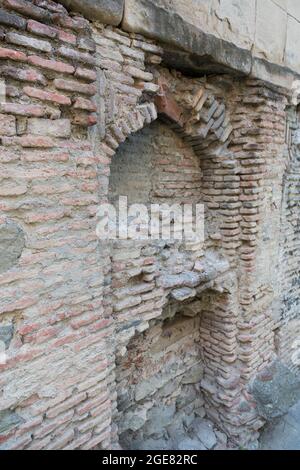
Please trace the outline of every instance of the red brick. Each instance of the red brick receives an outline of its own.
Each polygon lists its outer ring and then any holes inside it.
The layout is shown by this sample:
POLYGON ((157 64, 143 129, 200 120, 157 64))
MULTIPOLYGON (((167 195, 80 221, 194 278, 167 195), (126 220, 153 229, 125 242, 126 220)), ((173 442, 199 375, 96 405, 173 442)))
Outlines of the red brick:
POLYGON ((53 38, 57 37, 58 33, 57 30, 46 25, 33 20, 29 20, 27 24, 27 29, 28 31, 37 35, 44 36, 48 37, 53 39, 53 38))
POLYGON ((44 91, 40 89, 27 86, 28 87, 24 87, 24 93, 30 97, 39 99, 43 101, 47 101, 55 103, 62 105, 71 105, 71 100, 67 96, 57 93, 50 92, 44 91))
POLYGON ((88 24, 87 20, 82 19, 84 18, 80 18, 72 19, 70 16, 58 14, 53 16, 53 20, 58 24, 63 27, 68 29, 72 29, 75 31, 81 32, 85 30, 87 28, 88 24))
POLYGON ((82 415, 88 412, 93 409, 98 408, 101 404, 103 407, 104 401, 106 406, 107 406, 108 395, 106 391, 99 397, 93 398, 92 400, 88 400, 86 401, 82 404, 78 406, 77 406, 76 410, 79 415, 82 415))
POLYGON ((42 58, 37 56, 29 56, 28 61, 30 63, 33 65, 50 70, 56 71, 57 72, 69 74, 73 74, 75 70, 73 66, 70 65, 63 62, 45 59, 42 58))
POLYGON ((0 10, 0 24, 4 24, 4 25, 23 30, 25 30, 26 26, 26 21, 25 19, 13 14, 8 13, 3 10, 0 10))
POLYGON ((45 115, 47 110, 43 107, 38 105, 25 105, 13 103, 3 103, 0 107, 2 111, 8 113, 8 114, 12 114, 24 116, 28 116, 41 117, 45 115))
POLYGON ((59 39, 63 42, 70 43, 68 44, 76 45, 77 41, 77 39, 75 35, 71 33, 66 32, 61 30, 57 30, 58 36, 59 39))
POLYGON ((20 145, 25 148, 51 148, 55 146, 55 142, 51 138, 47 137, 34 136, 30 135, 22 136, 19 140, 20 145))
POLYGON ((54 79, 54 84, 57 89, 60 89, 72 92, 76 92, 84 94, 91 96, 95 95, 97 91, 96 86, 88 84, 83 84, 79 82, 75 81, 70 81, 62 79, 54 79))
POLYGON ((0 59, 10 59, 16 61, 20 61, 25 62, 27 59, 27 55, 22 52, 4 48, 0 47, 0 59))

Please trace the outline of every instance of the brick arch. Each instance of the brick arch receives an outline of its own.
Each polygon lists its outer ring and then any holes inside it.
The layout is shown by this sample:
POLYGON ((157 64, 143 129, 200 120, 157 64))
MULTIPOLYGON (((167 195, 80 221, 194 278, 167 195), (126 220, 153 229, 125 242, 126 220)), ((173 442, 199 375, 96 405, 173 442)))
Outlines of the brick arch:
POLYGON ((160 93, 156 96, 155 101, 159 115, 181 134, 183 138, 189 142, 196 154, 201 155, 203 148, 202 146, 205 142, 205 149, 209 143, 222 145, 229 143, 230 138, 233 128, 230 121, 229 114, 224 103, 220 103, 216 98, 203 87, 199 87, 186 101, 184 106, 179 104, 174 95, 166 84, 162 83, 160 87, 160 93))
POLYGON ((177 101, 176 96, 165 83, 160 83, 160 87, 158 93, 154 96, 154 100, 138 105, 116 124, 110 126, 106 133, 105 140, 105 144, 115 153, 120 144, 124 142, 130 135, 136 133, 145 126, 150 124, 158 118, 169 124, 169 126, 190 144, 196 154, 201 157, 204 150, 211 146, 223 146, 229 144, 231 135, 233 128, 231 124, 229 114, 224 103, 222 103, 202 87, 190 96, 189 103, 183 105, 177 101))

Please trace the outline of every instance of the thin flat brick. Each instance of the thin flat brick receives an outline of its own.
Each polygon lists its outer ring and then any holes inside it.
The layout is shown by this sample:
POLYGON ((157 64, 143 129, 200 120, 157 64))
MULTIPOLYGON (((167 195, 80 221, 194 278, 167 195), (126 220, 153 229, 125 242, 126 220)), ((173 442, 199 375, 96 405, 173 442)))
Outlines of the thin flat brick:
POLYGON ((27 56, 26 54, 22 52, 0 47, 0 59, 10 59, 16 61, 20 61, 24 62, 27 60, 27 56))
POLYGON ((0 67, 0 75, 11 78, 17 80, 31 82, 40 84, 45 86, 47 83, 47 81, 44 76, 40 73, 33 69, 22 69, 14 67, 8 66, 4 66, 0 67))
POLYGON ((71 99, 64 95, 57 93, 44 91, 40 89, 31 87, 27 86, 29 87, 24 87, 23 91, 26 95, 43 101, 47 101, 62 105, 71 105, 71 99))
POLYGON ((28 48, 34 49, 45 52, 51 52, 52 48, 51 44, 49 42, 32 38, 32 37, 22 35, 15 33, 8 33, 6 36, 6 40, 7 42, 28 48))
POLYGON ((51 19, 51 17, 50 13, 46 10, 38 7, 33 4, 32 1, 22 0, 4 0, 4 5, 8 8, 12 9, 26 16, 36 19, 46 21, 51 19))
POLYGON ((68 410, 75 407, 77 405, 83 401, 87 398, 87 395, 84 391, 82 394, 76 395, 65 401, 59 405, 47 411, 47 418, 54 418, 68 410))
POLYGON ((38 22, 34 20, 29 20, 27 24, 27 30, 32 33, 41 36, 45 36, 50 38, 53 39, 57 37, 58 33, 56 29, 46 25, 38 22))
POLYGON ((4 103, 0 105, 0 109, 4 112, 8 113, 9 114, 13 114, 23 116, 28 116, 41 117, 45 115, 47 110, 43 107, 38 105, 23 104, 11 103, 4 103))
POLYGON ((43 68, 50 70, 56 71, 57 72, 69 74, 73 74, 75 70, 73 66, 70 65, 63 62, 52 60, 44 59, 38 56, 29 56, 28 61, 30 64, 43 68))

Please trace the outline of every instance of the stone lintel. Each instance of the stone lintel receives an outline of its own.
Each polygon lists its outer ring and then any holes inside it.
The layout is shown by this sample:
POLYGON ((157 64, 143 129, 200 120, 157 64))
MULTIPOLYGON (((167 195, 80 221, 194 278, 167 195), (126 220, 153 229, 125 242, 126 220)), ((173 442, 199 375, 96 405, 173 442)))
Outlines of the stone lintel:
POLYGON ((62 4, 70 11, 78 12, 84 15, 88 19, 92 21, 99 21, 105 24, 116 25, 114 26, 120 25, 123 15, 124 8, 124 4, 125 0, 57 0, 62 4))

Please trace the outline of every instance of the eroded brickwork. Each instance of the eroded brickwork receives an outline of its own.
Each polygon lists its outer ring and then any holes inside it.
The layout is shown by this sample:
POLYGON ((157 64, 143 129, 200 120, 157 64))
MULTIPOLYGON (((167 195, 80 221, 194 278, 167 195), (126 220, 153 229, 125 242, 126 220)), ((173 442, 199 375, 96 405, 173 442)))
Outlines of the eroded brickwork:
MULTIPOLYGON (((236 444, 254 443, 264 422, 252 392, 251 383, 277 356, 295 370, 290 345, 298 336, 298 266, 297 261, 298 213, 297 194, 298 182, 298 124, 295 109, 290 111, 288 133, 285 121, 289 92, 255 80, 221 76, 191 78, 162 65, 163 46, 153 41, 67 12, 61 5, 49 0, 2 0, 0 12, 0 76, 7 90, 0 111, 0 197, 0 279, 1 291, 0 308, 1 370, 0 383, 0 442, 3 449, 83 449, 125 446, 140 446, 150 439, 174 440, 172 428, 184 433, 198 418, 209 420, 236 444), (132 202, 202 202, 205 206, 205 243, 99 241, 96 234, 98 204, 114 199, 118 195, 128 195, 132 202)), ((273 380, 270 371, 262 379, 273 380)))

